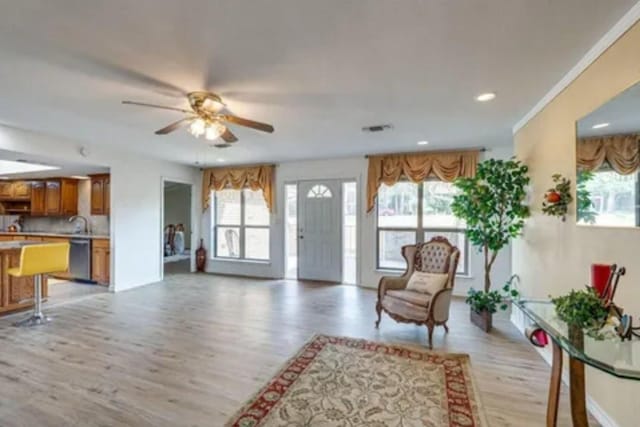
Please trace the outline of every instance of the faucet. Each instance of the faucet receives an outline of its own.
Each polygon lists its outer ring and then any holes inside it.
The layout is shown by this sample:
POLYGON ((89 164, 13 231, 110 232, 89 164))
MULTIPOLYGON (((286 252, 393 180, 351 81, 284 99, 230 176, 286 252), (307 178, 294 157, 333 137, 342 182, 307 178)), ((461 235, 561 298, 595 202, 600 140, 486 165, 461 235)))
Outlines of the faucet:
MULTIPOLYGON (((85 234, 89 234, 90 233, 89 226, 89 222, 87 218, 81 215, 75 215, 71 217, 70 217, 68 221, 71 223, 78 219, 82 219, 84 223, 84 232, 85 234)), ((76 229, 77 231, 77 226, 76 229)))

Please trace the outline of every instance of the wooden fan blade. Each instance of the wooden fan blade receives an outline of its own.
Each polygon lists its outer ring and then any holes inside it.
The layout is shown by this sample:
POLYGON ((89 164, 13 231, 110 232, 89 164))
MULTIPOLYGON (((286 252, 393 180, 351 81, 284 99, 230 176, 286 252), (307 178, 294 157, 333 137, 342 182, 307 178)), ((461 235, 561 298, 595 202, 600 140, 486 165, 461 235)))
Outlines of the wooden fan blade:
POLYGON ((231 115, 221 115, 220 118, 225 121, 247 127, 266 132, 271 133, 275 130, 272 125, 267 124, 246 119, 231 115))
POLYGON ((191 110, 184 109, 172 107, 145 103, 133 101, 128 101, 124 100, 126 101, 122 101, 122 104, 130 105, 134 105, 154 108, 161 109, 169 110, 173 111, 177 111, 185 113, 189 113, 193 114, 193 111, 191 110))
POLYGON ((238 139, 227 127, 225 131, 220 136, 224 141, 228 143, 232 143, 238 141, 238 139))
POLYGON ((174 131, 180 127, 186 124, 194 119, 193 117, 186 117, 171 124, 163 128, 156 131, 155 134, 158 135, 165 135, 169 133, 174 131))

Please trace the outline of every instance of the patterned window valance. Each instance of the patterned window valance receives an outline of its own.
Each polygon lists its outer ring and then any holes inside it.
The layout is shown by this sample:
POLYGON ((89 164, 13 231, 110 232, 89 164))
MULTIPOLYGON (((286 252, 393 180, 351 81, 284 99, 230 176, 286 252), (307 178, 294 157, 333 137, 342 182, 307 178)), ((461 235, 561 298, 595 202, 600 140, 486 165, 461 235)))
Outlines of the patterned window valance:
POLYGON ((605 162, 614 170, 622 175, 628 175, 637 171, 640 167, 640 134, 620 134, 601 137, 595 137, 579 139, 576 145, 576 152, 577 166, 579 170, 594 171, 601 168, 605 162))
POLYGON ((211 191, 218 191, 228 188, 240 190, 246 188, 256 191, 261 189, 267 206, 271 212, 275 212, 274 176, 274 171, 275 167, 272 165, 258 165, 260 166, 242 167, 234 167, 212 168, 203 171, 202 201, 203 205, 203 210, 209 207, 211 191))
POLYGON ((423 182, 428 176, 433 176, 445 182, 451 182, 459 177, 471 177, 475 175, 479 154, 478 149, 468 151, 430 152, 391 154, 369 156, 367 191, 367 212, 371 212, 374 207, 380 184, 393 185, 403 177, 415 182, 423 182))

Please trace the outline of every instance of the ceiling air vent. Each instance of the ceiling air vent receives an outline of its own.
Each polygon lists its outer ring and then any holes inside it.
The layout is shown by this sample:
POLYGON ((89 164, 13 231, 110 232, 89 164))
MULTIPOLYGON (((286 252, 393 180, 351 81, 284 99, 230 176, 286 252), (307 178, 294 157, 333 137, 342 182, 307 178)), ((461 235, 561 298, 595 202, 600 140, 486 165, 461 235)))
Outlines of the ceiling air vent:
POLYGON ((381 132, 387 130, 392 130, 394 125, 390 124, 383 124, 381 125, 376 125, 363 127, 362 130, 364 132, 372 132, 370 133, 377 132, 381 132))

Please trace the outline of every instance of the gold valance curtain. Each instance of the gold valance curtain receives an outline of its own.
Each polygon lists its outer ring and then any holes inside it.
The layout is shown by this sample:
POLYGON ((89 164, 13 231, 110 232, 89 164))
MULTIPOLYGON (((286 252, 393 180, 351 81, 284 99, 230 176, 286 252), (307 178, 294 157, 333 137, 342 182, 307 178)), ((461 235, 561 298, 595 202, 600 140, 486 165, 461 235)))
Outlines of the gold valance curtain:
POLYGON ((470 151, 434 152, 391 154, 369 156, 367 191, 367 212, 371 212, 374 207, 380 184, 393 185, 403 177, 415 182, 421 182, 430 176, 434 176, 443 181, 450 182, 459 177, 471 177, 475 175, 479 154, 478 150, 470 151))
POLYGON ((203 175, 202 198, 203 210, 209 207, 211 191, 218 191, 228 188, 239 190, 245 188, 249 188, 255 191, 262 190, 265 201, 271 213, 275 211, 274 176, 274 169, 276 168, 272 165, 258 165, 260 166, 242 167, 234 167, 212 168, 204 170, 203 175))
POLYGON ((614 170, 622 175, 628 175, 637 171, 640 166, 640 134, 629 134, 625 135, 620 134, 601 137, 584 138, 579 140, 576 146, 576 152, 577 166, 579 170, 593 171, 602 167, 605 162, 614 170))

